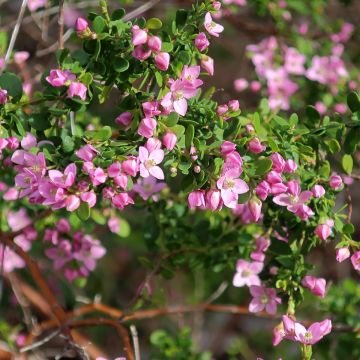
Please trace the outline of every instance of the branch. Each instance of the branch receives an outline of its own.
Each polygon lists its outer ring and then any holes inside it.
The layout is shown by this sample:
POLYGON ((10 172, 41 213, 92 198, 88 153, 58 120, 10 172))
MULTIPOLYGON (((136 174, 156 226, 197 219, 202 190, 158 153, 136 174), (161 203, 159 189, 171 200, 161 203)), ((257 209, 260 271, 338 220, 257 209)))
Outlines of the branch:
POLYGON ((59 34, 58 38, 59 48, 61 51, 64 47, 64 0, 59 0, 58 22, 59 28, 59 34))
POLYGON ((22 3, 17 20, 13 31, 12 34, 10 41, 5 57, 5 64, 7 64, 9 60, 15 44, 19 31, 26 8, 28 1, 29 0, 23 0, 22 3))

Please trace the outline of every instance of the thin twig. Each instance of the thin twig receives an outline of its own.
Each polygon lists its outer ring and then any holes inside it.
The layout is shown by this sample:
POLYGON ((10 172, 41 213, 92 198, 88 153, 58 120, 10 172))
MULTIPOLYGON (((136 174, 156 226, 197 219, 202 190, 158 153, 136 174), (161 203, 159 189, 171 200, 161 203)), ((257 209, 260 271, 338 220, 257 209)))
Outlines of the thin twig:
POLYGON ((28 351, 33 350, 37 348, 42 346, 54 338, 58 335, 59 335, 61 331, 58 328, 57 330, 53 332, 39 341, 35 342, 28 346, 26 346, 20 349, 20 352, 23 353, 28 351))
POLYGON ((64 47, 64 0, 59 0, 58 22, 59 28, 59 33, 58 38, 59 48, 61 51, 64 47))
POLYGON ((134 324, 130 325, 130 332, 132 337, 134 349, 135 360, 141 360, 140 351, 139 340, 137 330, 135 326, 136 325, 132 325, 134 324))
POLYGON ((26 8, 28 1, 29 0, 23 0, 22 3, 17 20, 13 31, 12 34, 10 41, 5 57, 5 64, 7 64, 9 60, 15 44, 19 31, 22 21, 26 8))
POLYGON ((219 298, 225 291, 228 287, 228 282, 224 281, 225 282, 222 282, 217 290, 210 296, 206 302, 207 303, 209 304, 213 302, 219 298))
POLYGON ((352 213, 353 212, 352 199, 350 192, 349 186, 346 186, 347 201, 348 205, 348 209, 347 222, 350 223, 351 223, 352 213))

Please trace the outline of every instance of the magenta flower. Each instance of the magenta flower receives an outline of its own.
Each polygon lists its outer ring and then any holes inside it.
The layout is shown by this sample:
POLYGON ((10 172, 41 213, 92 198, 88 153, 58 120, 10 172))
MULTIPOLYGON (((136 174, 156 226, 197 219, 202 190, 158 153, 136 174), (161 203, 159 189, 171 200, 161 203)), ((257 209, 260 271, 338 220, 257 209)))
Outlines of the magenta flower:
POLYGON ((68 90, 68 97, 70 98, 74 98, 72 97, 76 96, 80 97, 80 99, 85 101, 86 99, 87 89, 86 85, 80 82, 72 82, 69 87, 68 90))
POLYGON ((358 251, 354 253, 351 257, 351 262, 353 266, 354 269, 358 271, 360 271, 360 251, 358 251))
POLYGON ((58 187, 65 188, 65 189, 70 187, 74 184, 77 172, 76 164, 72 163, 65 168, 64 173, 61 172, 57 170, 49 170, 48 174, 50 179, 54 185, 58 187))
POLYGON ((54 87, 61 87, 66 85, 70 85, 72 81, 76 80, 76 76, 70 71, 68 70, 54 69, 50 71, 50 75, 46 77, 46 81, 49 83, 54 87))
POLYGON ((276 296, 276 290, 271 288, 267 288, 263 286, 252 285, 254 286, 250 286, 250 292, 253 298, 249 305, 249 311, 255 313, 260 312, 264 310, 271 315, 275 315, 277 310, 277 305, 281 303, 281 299, 276 296))
POLYGON ((195 96, 197 92, 197 89, 187 81, 177 80, 171 83, 170 90, 162 99, 161 104, 165 109, 172 110, 172 109, 180 115, 183 116, 186 114, 188 106, 187 100, 195 96))
POLYGON ((349 248, 347 247, 344 247, 336 249, 336 260, 341 263, 342 262, 348 258, 349 258, 351 254, 349 248))
POLYGON ((313 294, 322 298, 326 297, 325 296, 326 288, 326 280, 322 278, 317 278, 312 276, 306 275, 302 280, 302 285, 310 290, 313 294))
POLYGON ((77 157, 84 161, 92 161, 96 156, 99 152, 95 147, 89 144, 86 145, 82 147, 75 153, 77 157))
POLYGON ((264 265, 262 262, 250 262, 241 259, 237 261, 236 268, 236 273, 233 279, 233 285, 237 287, 247 286, 249 287, 254 285, 259 286, 262 284, 258 275, 262 270, 264 265))
POLYGON ((156 178, 160 180, 164 180, 164 174, 162 170, 158 165, 163 161, 164 155, 164 151, 160 149, 156 149, 150 152, 146 148, 141 146, 139 149, 140 171, 140 176, 146 178, 151 175, 156 178))
POLYGON ((198 34, 195 40, 195 45, 197 49, 201 52, 202 52, 206 49, 207 49, 210 44, 207 38, 205 33, 202 32, 198 34))
POLYGON ((160 191, 166 187, 166 186, 165 182, 157 182, 156 178, 152 176, 151 176, 144 178, 140 178, 138 179, 136 184, 134 184, 133 189, 135 192, 139 194, 142 199, 147 200, 151 197, 154 201, 158 200, 158 198, 155 194, 159 193, 160 191))
POLYGON ((308 201, 313 195, 311 191, 305 191, 301 192, 300 184, 296 181, 292 180, 287 183, 288 188, 288 192, 278 195, 273 198, 273 202, 281 206, 286 206, 288 211, 295 213, 299 211, 304 211, 308 210, 302 207, 306 201, 308 201))
POLYGON ((133 200, 128 193, 123 192, 116 195, 111 198, 112 202, 113 205, 117 208, 122 210, 123 209, 127 206, 131 204, 135 204, 133 200))
POLYGON ((325 191, 324 187, 320 185, 314 185, 312 189, 311 190, 312 192, 314 197, 319 198, 325 195, 326 192, 325 191))
POLYGON ((326 335, 330 333, 332 329, 332 325, 331 320, 326 319, 325 321, 313 323, 307 330, 301 323, 295 322, 294 330, 295 332, 294 340, 306 345, 312 345, 316 343, 322 339, 326 335))
POLYGON ((206 30, 207 30, 209 34, 215 36, 215 37, 219 37, 219 35, 224 29, 224 27, 222 25, 215 23, 212 19, 210 12, 208 12, 205 16, 204 26, 206 30))
POLYGON ((331 188, 335 190, 339 190, 341 187, 343 183, 343 182, 342 178, 338 175, 335 174, 330 177, 330 179, 329 184, 331 188))
POLYGON ((224 205, 230 208, 235 208, 237 204, 239 194, 245 193, 250 190, 245 181, 238 178, 240 174, 239 169, 230 169, 222 176, 220 178, 217 182, 217 186, 220 191, 221 189, 221 197, 224 203, 224 205))
POLYGON ((262 152, 266 150, 266 146, 262 145, 259 139, 257 138, 252 138, 247 145, 249 151, 257 154, 262 152))
POLYGON ((8 99, 7 94, 7 90, 4 89, 0 89, 0 105, 5 105, 3 104, 7 103, 8 99))

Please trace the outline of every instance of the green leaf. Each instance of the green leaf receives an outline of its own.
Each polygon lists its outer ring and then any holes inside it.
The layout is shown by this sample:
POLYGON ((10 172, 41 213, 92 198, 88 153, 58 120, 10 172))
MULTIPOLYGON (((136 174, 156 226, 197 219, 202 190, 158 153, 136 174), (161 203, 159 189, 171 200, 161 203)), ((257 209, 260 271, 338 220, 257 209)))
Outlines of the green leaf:
POLYGON ((131 232, 131 229, 129 224, 125 219, 121 218, 120 221, 120 229, 118 233, 119 236, 123 238, 125 238, 129 236, 131 232))
POLYGON ((122 19, 125 15, 126 13, 125 9, 121 8, 116 10, 112 13, 111 18, 113 20, 118 20, 122 19))
POLYGON ((331 153, 334 154, 340 151, 341 149, 341 147, 339 143, 336 139, 331 139, 328 141, 326 141, 326 145, 327 145, 331 153))
POLYGON ((351 92, 347 97, 347 102, 348 106, 352 112, 355 112, 360 111, 360 99, 357 93, 355 92, 351 92))
POLYGON ((275 117, 274 115, 273 122, 275 122, 278 126, 283 127, 289 127, 289 123, 284 119, 281 117, 276 115, 275 117))
POLYGON ((180 138, 185 132, 185 127, 181 125, 177 124, 177 125, 170 127, 170 129, 168 129, 175 133, 178 139, 180 139, 180 138))
POLYGON ((90 208, 88 203, 86 202, 81 202, 81 203, 79 207, 76 211, 77 216, 82 220, 85 221, 90 217, 90 208))
POLYGON ((129 69, 129 64, 128 60, 121 58, 116 58, 114 61, 114 67, 115 71, 120 72, 124 72, 129 69))
POLYGON ((342 166, 345 172, 349 175, 351 175, 353 168, 353 159, 351 155, 345 154, 342 159, 342 166))
POLYGON ((186 23, 188 15, 188 12, 186 10, 182 9, 181 9, 176 12, 176 16, 175 21, 177 26, 179 27, 183 27, 186 23))
POLYGON ((182 62, 184 65, 188 65, 191 61, 191 56, 188 51, 183 50, 178 53, 177 57, 181 63, 182 62))
POLYGON ((156 18, 149 18, 146 23, 146 27, 151 30, 153 30, 160 29, 162 26, 163 25, 160 19, 156 18))
POLYGON ((64 152, 68 153, 73 151, 75 145, 73 140, 71 136, 65 136, 63 139, 62 137, 63 147, 64 152))
POLYGON ((193 125, 189 125, 186 130, 185 135, 185 145, 187 149, 190 149, 191 146, 193 141, 194 137, 195 130, 193 125))
POLYGON ((7 49, 8 43, 8 39, 7 32, 3 31, 1 31, 0 34, 0 56, 5 54, 5 53, 7 49))
POLYGON ((320 121, 320 114, 316 108, 314 106, 310 105, 306 107, 306 111, 307 117, 312 121, 310 122, 316 123, 320 121))
POLYGON ((273 152, 279 152, 280 150, 278 146, 274 140, 273 138, 269 137, 268 139, 268 143, 270 147, 273 152))
POLYGON ((15 74, 11 73, 3 73, 0 77, 0 88, 3 89, 7 90, 8 95, 12 97, 15 102, 16 102, 21 99, 23 91, 22 88, 22 83, 21 81, 15 74))
POLYGON ((164 120, 165 125, 169 126, 167 127, 172 127, 177 124, 177 123, 179 119, 179 115, 175 112, 173 112, 169 114, 164 120))
POLYGON ((319 175, 324 176, 326 178, 328 178, 330 175, 331 170, 330 163, 327 161, 325 161, 323 165, 319 168, 319 175))
POLYGON ((36 130, 43 131, 51 127, 50 118, 49 114, 47 113, 33 113, 35 114, 31 114, 28 121, 31 127, 35 129, 36 130))
POLYGON ((359 127, 353 128, 351 128, 347 134, 344 143, 344 149, 345 153, 350 154, 351 154, 355 152, 357 147, 360 142, 360 129, 359 127))
POLYGON ((342 229, 343 233, 347 234, 351 234, 354 233, 355 229, 353 224, 349 223, 348 223, 344 225, 342 229))
POLYGON ((155 76, 157 84, 160 88, 162 87, 163 83, 163 78, 161 73, 157 71, 155 71, 155 76))
POLYGON ((254 165, 255 165, 255 175, 260 176, 265 174, 272 169, 272 161, 269 159, 259 159, 261 160, 257 160, 254 165))
POLYGON ((168 52, 169 53, 173 50, 173 46, 172 43, 167 42, 163 42, 162 44, 162 48, 160 49, 164 52, 168 52))
POLYGON ((102 16, 98 16, 94 19, 93 23, 93 27, 95 31, 97 34, 101 34, 105 28, 106 26, 106 21, 102 16))
POLYGON ((85 134, 85 137, 89 138, 95 141, 105 141, 109 139, 112 135, 112 128, 109 126, 105 126, 100 129, 101 130, 89 131, 85 131, 84 136, 85 134))
POLYGON ((83 74, 79 77, 79 81, 86 85, 87 86, 88 86, 92 83, 93 79, 93 75, 89 72, 87 72, 83 74))

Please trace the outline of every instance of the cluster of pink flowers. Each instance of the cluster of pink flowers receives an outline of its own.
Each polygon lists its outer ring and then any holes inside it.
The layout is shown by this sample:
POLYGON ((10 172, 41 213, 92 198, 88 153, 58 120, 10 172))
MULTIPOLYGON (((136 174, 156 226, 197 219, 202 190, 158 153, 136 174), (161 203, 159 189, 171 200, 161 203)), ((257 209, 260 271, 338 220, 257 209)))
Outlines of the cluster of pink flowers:
MULTIPOLYGON (((345 23, 338 34, 333 34, 329 37, 333 43, 331 54, 326 56, 321 56, 315 55, 311 60, 311 64, 309 68, 305 69, 306 56, 302 54, 295 48, 284 45, 280 45, 277 39, 272 36, 263 40, 258 44, 252 44, 247 46, 253 64, 256 72, 260 80, 266 83, 267 92, 270 108, 288 110, 290 106, 289 100, 292 95, 296 93, 299 88, 298 84, 291 79, 292 76, 303 76, 310 80, 315 81, 328 87, 332 95, 336 95, 339 90, 339 85, 349 80, 349 75, 344 62, 341 58, 344 48, 343 44, 349 40, 354 28, 353 24, 345 23)), ((234 86, 237 91, 242 91, 249 87, 249 82, 245 78, 235 79, 234 86)), ((334 106, 335 111, 342 113, 346 112, 346 105, 342 103, 336 103, 334 106)), ((320 113, 325 113, 327 109, 326 105, 318 101, 315 105, 320 113)), ((250 85, 251 91, 256 91, 260 90, 261 84, 254 80, 250 85)), ((357 86, 354 81, 349 81, 349 87, 353 88, 357 86)), ((300 31, 306 33, 308 29, 304 29, 300 31)))
POLYGON ((273 345, 276 346, 284 339, 295 341, 305 345, 312 345, 318 342, 325 336, 331 332, 332 328, 332 324, 331 320, 327 319, 320 322, 315 322, 307 329, 300 323, 293 320, 291 317, 284 315, 283 318, 282 323, 273 330, 273 345))
POLYGON ((153 52, 155 54, 154 58, 155 64, 159 70, 165 71, 168 69, 170 62, 170 57, 169 53, 161 51, 162 45, 162 40, 157 36, 150 36, 148 33, 148 29, 142 29, 137 25, 132 26, 132 42, 135 48, 132 54, 134 58, 143 61, 149 58, 153 52))
POLYGON ((106 251, 99 240, 94 239, 89 235, 78 231, 72 234, 70 224, 68 220, 62 217, 56 224, 55 228, 45 230, 44 241, 51 243, 53 246, 45 251, 46 256, 53 261, 55 271, 56 270, 62 270, 67 280, 72 281, 81 277, 87 277, 96 267, 97 261, 105 255, 106 251))
MULTIPOLYGON (((15 244, 19 246, 23 250, 27 252, 31 249, 33 241, 37 239, 37 234, 36 230, 31 226, 32 222, 25 209, 21 208, 17 211, 9 211, 7 214, 7 221, 10 228, 12 232, 21 232, 15 236, 13 240, 15 244)), ((24 268, 25 264, 24 260, 20 257, 12 250, 6 246, 4 250, 4 245, 0 244, 0 250, 1 258, 3 262, 3 266, 4 272, 11 272, 15 269, 20 268, 24 268)))
POLYGON ((67 94, 69 98, 73 98, 74 96, 78 96, 81 100, 86 100, 87 90, 87 86, 82 83, 76 80, 76 75, 68 70, 54 69, 50 71, 50 75, 46 77, 46 81, 53 87, 60 87, 67 86, 68 88, 67 94))

